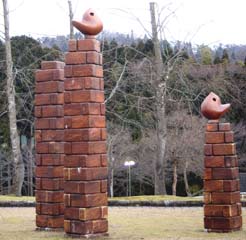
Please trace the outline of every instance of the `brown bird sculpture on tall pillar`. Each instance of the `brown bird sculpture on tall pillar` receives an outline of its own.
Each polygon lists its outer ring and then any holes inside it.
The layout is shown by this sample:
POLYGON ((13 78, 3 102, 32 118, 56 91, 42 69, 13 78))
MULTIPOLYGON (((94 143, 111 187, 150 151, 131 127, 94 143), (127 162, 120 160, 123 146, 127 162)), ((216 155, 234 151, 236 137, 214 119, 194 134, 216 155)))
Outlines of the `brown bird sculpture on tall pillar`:
POLYGON ((92 38, 96 35, 101 32, 103 28, 103 24, 101 20, 97 15, 93 9, 88 9, 84 14, 82 20, 83 21, 72 21, 73 26, 79 30, 80 32, 84 34, 86 38, 92 38))
POLYGON ((205 116, 207 119, 212 120, 219 120, 220 117, 229 110, 230 106, 230 104, 221 104, 221 102, 220 97, 215 94, 216 93, 211 92, 204 100, 201 105, 201 111, 204 117, 205 116))

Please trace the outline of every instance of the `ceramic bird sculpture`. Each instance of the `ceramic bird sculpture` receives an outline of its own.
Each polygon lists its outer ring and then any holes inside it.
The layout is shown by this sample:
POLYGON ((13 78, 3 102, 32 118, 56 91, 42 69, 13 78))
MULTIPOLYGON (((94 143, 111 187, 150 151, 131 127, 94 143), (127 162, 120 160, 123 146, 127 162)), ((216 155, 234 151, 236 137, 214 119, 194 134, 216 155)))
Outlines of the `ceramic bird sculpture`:
POLYGON ((88 38, 93 37, 102 31, 103 27, 103 24, 101 20, 97 15, 93 9, 88 9, 84 14, 82 20, 83 21, 72 21, 73 26, 76 28, 88 38))
POLYGON ((221 102, 220 97, 215 94, 216 93, 211 92, 204 100, 201 105, 201 111, 204 117, 205 116, 207 119, 212 120, 219 120, 220 117, 229 110, 230 106, 230 104, 221 104, 221 102))

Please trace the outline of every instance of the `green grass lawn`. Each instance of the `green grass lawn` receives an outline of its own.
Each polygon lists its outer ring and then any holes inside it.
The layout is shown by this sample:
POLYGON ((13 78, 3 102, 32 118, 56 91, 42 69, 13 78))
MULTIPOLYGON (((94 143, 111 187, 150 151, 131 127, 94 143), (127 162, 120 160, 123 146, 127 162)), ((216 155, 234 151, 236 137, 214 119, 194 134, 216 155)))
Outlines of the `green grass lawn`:
MULTIPOLYGON (((203 210, 201 207, 189 208, 145 207, 109 207, 109 237, 97 238, 100 240, 121 240, 125 239, 130 240, 138 240, 142 239, 147 240, 162 240, 171 239, 176 240, 180 239, 189 240, 211 239, 222 240, 241 240, 245 239, 246 233, 246 218, 245 209, 243 209, 243 230, 238 232, 218 234, 219 233, 205 233, 203 227, 203 210)), ((69 238, 64 238, 64 232, 51 232, 35 231, 35 208, 0 208, 0 239, 3 240, 60 240, 71 239, 69 238)))

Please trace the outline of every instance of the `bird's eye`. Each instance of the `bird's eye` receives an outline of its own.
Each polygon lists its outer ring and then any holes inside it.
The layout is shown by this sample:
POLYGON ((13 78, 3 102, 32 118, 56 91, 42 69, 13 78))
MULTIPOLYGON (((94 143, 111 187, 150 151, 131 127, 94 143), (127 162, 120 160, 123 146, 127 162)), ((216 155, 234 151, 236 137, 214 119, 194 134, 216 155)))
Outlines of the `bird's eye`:
POLYGON ((211 99, 214 101, 216 101, 216 98, 211 99))
POLYGON ((91 14, 89 15, 94 16, 94 13, 92 12, 89 13, 91 14))

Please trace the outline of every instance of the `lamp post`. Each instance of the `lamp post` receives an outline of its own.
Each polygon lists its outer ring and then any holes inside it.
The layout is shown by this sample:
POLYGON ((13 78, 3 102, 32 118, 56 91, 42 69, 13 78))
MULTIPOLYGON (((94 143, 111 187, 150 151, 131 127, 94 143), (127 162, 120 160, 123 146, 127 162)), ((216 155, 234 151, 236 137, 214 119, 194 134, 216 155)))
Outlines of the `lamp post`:
POLYGON ((128 196, 131 196, 131 166, 134 166, 135 164, 135 162, 133 161, 125 161, 124 164, 124 166, 128 167, 128 196))

